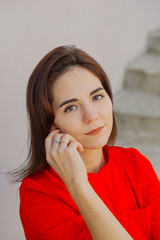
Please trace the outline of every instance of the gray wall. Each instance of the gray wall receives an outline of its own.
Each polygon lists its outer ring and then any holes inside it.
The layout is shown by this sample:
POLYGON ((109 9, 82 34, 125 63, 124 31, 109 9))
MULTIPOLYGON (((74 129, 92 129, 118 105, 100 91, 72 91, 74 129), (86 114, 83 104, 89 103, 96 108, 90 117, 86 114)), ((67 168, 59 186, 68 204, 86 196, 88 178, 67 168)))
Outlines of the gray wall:
MULTIPOLYGON (((50 50, 60 45, 67 44, 74 44, 86 51, 99 61, 110 78, 114 94, 120 89, 122 85, 124 71, 126 64, 135 57, 145 50, 147 37, 149 32, 156 29, 160 26, 160 1, 158 0, 91 0, 27 0, 0 0, 0 101, 1 114, 0 123, 0 143, 1 147, 0 156, 0 171, 6 171, 15 167, 22 163, 26 157, 27 127, 27 122, 25 106, 25 94, 28 78, 38 61, 50 50)), ((22 240, 24 237, 18 213, 19 202, 18 189, 18 185, 9 185, 5 176, 0 175, 0 188, 1 192, 0 205, 0 239, 7 240, 22 240)))

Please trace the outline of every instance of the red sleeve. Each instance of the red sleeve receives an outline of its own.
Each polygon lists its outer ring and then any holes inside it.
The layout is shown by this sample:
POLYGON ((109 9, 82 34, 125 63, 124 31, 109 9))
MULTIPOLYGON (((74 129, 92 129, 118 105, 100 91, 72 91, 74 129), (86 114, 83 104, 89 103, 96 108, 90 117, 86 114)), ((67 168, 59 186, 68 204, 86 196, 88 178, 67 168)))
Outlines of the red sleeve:
POLYGON ((144 178, 145 180, 143 186, 143 192, 144 204, 145 206, 150 208, 151 212, 151 225, 152 239, 156 240, 160 240, 160 182, 150 162, 148 161, 146 161, 144 174, 144 178))
MULTIPOLYGON (((152 239, 156 240, 160 240, 160 182, 149 160, 138 151, 139 150, 134 149, 130 149, 134 157, 134 161, 132 161, 132 170, 135 175, 133 176, 134 180, 134 189, 138 189, 137 192, 141 192, 141 199, 143 203, 142 205, 141 203, 141 209, 136 211, 134 209, 132 217, 135 217, 136 221, 134 221, 136 226, 138 225, 142 227, 139 230, 141 232, 143 227, 147 226, 146 222, 148 221, 148 227, 145 231, 151 231, 152 239), (138 176, 142 176, 139 179, 138 176), (136 179, 137 176, 137 181, 136 179), (138 218, 136 217, 139 216, 138 218)), ((137 234, 138 237, 138 232, 137 234)))
POLYGON ((27 240, 54 240, 52 239, 60 240, 64 239, 69 240, 90 240, 91 236, 88 229, 86 224, 78 211, 76 211, 74 204, 72 204, 69 193, 63 189, 62 184, 56 186, 56 185, 52 188, 48 186, 48 189, 40 183, 35 181, 31 179, 24 179, 21 185, 20 190, 20 215, 25 234, 27 240), (56 195, 55 193, 59 193, 56 195))

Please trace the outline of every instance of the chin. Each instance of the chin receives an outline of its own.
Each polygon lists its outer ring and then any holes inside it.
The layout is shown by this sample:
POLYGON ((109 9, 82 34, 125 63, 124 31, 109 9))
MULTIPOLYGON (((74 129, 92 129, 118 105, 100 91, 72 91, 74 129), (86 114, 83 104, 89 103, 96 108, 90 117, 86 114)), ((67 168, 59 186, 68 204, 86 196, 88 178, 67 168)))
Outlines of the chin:
POLYGON ((107 143, 109 138, 104 138, 106 139, 101 139, 97 141, 97 140, 93 142, 90 142, 92 141, 85 143, 87 144, 82 144, 84 148, 89 149, 98 149, 104 147, 107 143))

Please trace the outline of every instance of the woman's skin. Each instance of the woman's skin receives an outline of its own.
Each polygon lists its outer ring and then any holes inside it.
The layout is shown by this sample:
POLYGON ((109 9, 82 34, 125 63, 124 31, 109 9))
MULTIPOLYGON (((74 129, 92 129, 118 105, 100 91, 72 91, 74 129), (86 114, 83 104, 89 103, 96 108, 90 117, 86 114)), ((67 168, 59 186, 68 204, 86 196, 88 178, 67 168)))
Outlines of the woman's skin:
POLYGON ((87 177, 87 172, 98 172, 100 168, 104 165, 104 161, 102 148, 108 141, 112 128, 113 121, 112 114, 112 103, 109 97, 98 78, 93 74, 84 68, 76 66, 77 67, 72 67, 58 78, 52 86, 53 106, 55 117, 51 132, 45 140, 46 156, 47 161, 50 165, 58 174, 61 178, 66 186, 71 196, 77 205, 88 227, 92 237, 92 239, 100 240, 113 239, 132 239, 126 231, 113 215, 91 187, 87 177), (58 141, 59 143, 52 141, 54 140, 58 141))

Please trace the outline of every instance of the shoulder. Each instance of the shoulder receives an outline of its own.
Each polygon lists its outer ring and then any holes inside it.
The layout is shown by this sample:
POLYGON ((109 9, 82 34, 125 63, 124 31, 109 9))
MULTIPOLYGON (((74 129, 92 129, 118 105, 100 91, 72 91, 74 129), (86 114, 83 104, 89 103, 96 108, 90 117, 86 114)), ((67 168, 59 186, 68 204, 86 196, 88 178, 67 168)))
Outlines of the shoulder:
POLYGON ((24 178, 22 182, 19 190, 20 200, 20 213, 21 219, 26 219, 28 215, 32 213, 33 216, 33 208, 35 212, 35 215, 40 206, 44 206, 44 208, 51 205, 55 206, 59 206, 63 201, 65 199, 70 205, 71 203, 70 196, 67 189, 65 185, 57 174, 56 174, 53 169, 51 173, 48 169, 46 169, 40 173, 37 173, 36 175, 25 178, 24 178))
POLYGON ((142 184, 147 186, 149 183, 149 185, 154 182, 156 185, 160 185, 160 183, 157 175, 153 167, 151 162, 138 150, 134 148, 126 148, 117 146, 113 146, 109 147, 107 145, 106 149, 108 153, 109 157, 115 164, 119 168, 127 175, 128 179, 132 180, 133 183, 138 184, 142 184))
POLYGON ((38 196, 41 196, 41 200, 42 199, 44 195, 53 196, 51 197, 55 196, 61 192, 66 191, 66 188, 60 177, 58 175, 54 170, 49 168, 50 169, 46 169, 32 176, 27 177, 23 179, 21 184, 19 192, 20 192, 20 198, 21 202, 26 201, 25 199, 31 199, 38 196))
POLYGON ((142 167, 147 164, 147 165, 151 165, 150 161, 138 150, 134 148, 128 148, 117 146, 112 146, 108 147, 108 145, 106 148, 109 155, 109 157, 114 158, 114 160, 119 162, 120 163, 129 167, 131 165, 133 167, 138 167, 136 166, 142 167))
POLYGON ((137 180, 139 179, 137 178, 144 178, 145 173, 155 175, 155 171, 150 161, 138 150, 134 148, 127 148, 116 146, 107 146, 105 147, 107 151, 108 157, 112 161, 118 166, 122 168, 128 176, 130 176, 137 180))
POLYGON ((46 169, 33 175, 27 177, 23 179, 20 187, 20 191, 29 189, 33 189, 38 190, 38 188, 43 187, 45 186, 47 178, 50 182, 51 180, 51 179, 47 170, 46 169))
POLYGON ((110 165, 117 169, 116 173, 117 172, 119 176, 125 175, 133 189, 136 195, 137 196, 141 196, 141 200, 142 199, 146 202, 150 202, 154 199, 158 199, 159 202, 160 198, 160 182, 156 173, 151 163, 141 152, 134 148, 127 148, 112 146, 114 147, 108 147, 107 145, 107 148, 108 154, 111 159, 112 164, 110 165))
POLYGON ((123 156, 128 156, 130 157, 135 156, 142 155, 139 150, 136 149, 132 147, 128 148, 123 147, 119 146, 107 146, 106 144, 105 148, 110 152, 108 153, 112 153, 113 155, 118 154, 120 154, 121 158, 123 156))

